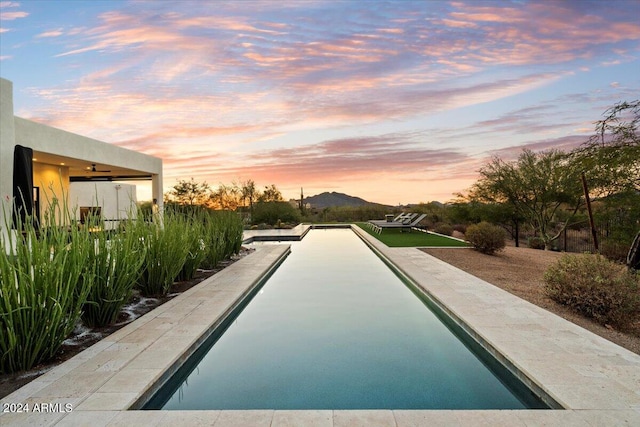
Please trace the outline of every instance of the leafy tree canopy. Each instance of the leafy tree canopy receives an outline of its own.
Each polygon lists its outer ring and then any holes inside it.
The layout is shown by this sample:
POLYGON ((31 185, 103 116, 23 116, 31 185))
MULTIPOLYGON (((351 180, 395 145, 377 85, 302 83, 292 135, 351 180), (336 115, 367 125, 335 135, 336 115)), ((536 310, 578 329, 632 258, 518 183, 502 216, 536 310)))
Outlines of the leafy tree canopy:
POLYGON ((550 247, 550 242, 558 238, 569 222, 570 217, 577 212, 582 203, 581 194, 580 173, 572 158, 561 151, 553 150, 537 153, 530 150, 524 150, 516 161, 508 162, 496 157, 491 162, 480 169, 481 178, 473 185, 468 199, 482 202, 507 205, 513 207, 513 213, 526 221, 543 240, 546 246, 550 247), (558 217, 562 215, 565 208, 570 210, 571 214, 561 225, 557 223, 558 217))
POLYGON ((200 183, 195 181, 193 177, 189 181, 185 180, 179 180, 166 195, 166 198, 170 201, 183 205, 201 205, 205 204, 209 196, 210 189, 209 185, 205 182, 200 183))
POLYGON ((605 118, 596 123, 594 135, 584 144, 572 153, 585 173, 589 183, 590 191, 596 196, 606 196, 627 191, 640 192, 640 134, 638 128, 640 124, 640 99, 632 102, 620 102, 605 112, 605 118))

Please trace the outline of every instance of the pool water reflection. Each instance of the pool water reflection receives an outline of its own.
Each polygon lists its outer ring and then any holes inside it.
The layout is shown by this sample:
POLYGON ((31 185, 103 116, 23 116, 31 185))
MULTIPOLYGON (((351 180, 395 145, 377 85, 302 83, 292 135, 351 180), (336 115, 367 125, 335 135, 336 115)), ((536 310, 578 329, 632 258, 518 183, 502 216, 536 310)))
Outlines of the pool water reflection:
POLYGON ((161 390, 147 407, 179 410, 202 409, 515 409, 540 406, 514 394, 511 389, 495 376, 365 244, 352 230, 312 230, 303 240, 292 245, 292 253, 180 384, 172 390, 161 390))

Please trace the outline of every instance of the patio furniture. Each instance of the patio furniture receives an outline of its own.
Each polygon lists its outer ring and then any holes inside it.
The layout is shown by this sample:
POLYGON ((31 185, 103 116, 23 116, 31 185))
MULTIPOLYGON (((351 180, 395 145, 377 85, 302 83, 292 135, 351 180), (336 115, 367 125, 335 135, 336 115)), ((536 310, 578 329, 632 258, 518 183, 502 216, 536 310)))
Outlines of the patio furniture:
POLYGON ((375 228, 375 225, 381 223, 405 223, 412 222, 410 221, 418 215, 414 213, 401 213, 395 218, 390 221, 388 219, 388 215, 385 215, 386 219, 384 220, 369 220, 367 224, 370 228, 375 228))
POLYGON ((384 221, 373 224, 374 232, 381 233, 383 229, 399 229, 402 231, 405 229, 411 230, 414 227, 428 215, 422 214, 416 217, 415 218, 416 213, 409 222, 384 222, 384 221))

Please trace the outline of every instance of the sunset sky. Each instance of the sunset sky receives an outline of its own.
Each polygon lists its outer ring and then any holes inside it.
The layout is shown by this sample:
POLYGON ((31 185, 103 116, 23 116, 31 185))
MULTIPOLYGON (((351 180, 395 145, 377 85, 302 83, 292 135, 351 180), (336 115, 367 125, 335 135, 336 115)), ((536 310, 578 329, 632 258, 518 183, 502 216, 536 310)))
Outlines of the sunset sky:
POLYGON ((612 104, 640 98, 640 0, 601 1, 297 1, 38 1, 0 1, 0 76, 13 81, 15 115, 163 158, 165 189, 189 177, 213 185, 252 178, 261 187, 274 183, 286 198, 298 197, 302 186, 306 196, 333 190, 392 205, 450 199, 476 181, 478 169, 494 155, 514 159, 523 148, 568 150, 584 142, 593 132, 594 124, 612 104))

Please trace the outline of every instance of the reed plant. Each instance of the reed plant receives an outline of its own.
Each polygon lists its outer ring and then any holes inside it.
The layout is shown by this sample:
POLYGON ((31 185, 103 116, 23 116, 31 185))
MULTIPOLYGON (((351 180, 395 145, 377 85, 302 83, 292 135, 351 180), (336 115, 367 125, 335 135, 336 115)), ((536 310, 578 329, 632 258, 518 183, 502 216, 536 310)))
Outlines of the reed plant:
POLYGON ((76 226, 69 215, 66 203, 61 204, 55 198, 50 202, 41 224, 36 224, 28 216, 24 222, 17 220, 14 231, 8 214, 3 212, 4 225, 10 237, 0 241, 0 372, 7 373, 26 370, 54 356, 64 340, 73 330, 80 317, 93 280, 90 273, 85 272, 84 266, 93 244, 88 232, 76 226))
POLYGON ((208 214, 205 210, 190 215, 187 219, 189 226, 186 231, 188 235, 187 239, 189 250, 183 267, 178 276, 178 280, 189 280, 194 278, 198 268, 201 267, 207 255, 207 248, 204 241, 205 220, 208 214))
POLYGON ((207 254, 202 264, 204 268, 212 269, 221 261, 239 252, 242 244, 242 237, 243 229, 242 218, 234 212, 228 211, 211 211, 204 219, 204 224, 203 239, 205 243, 207 254))
POLYGON ((141 238, 145 247, 145 260, 140 277, 137 283, 138 288, 144 296, 163 296, 167 294, 185 264, 189 251, 189 221, 180 215, 165 213, 162 224, 155 222, 146 223, 141 238))
POLYGON ((134 287, 142 272, 142 267, 145 261, 146 247, 142 238, 144 234, 144 225, 141 220, 133 219, 128 219, 121 222, 121 232, 110 235, 102 226, 92 227, 99 230, 92 235, 94 246, 88 257, 86 264, 86 271, 94 281, 83 309, 82 321, 88 326, 93 327, 105 326, 115 322, 123 306, 130 300, 134 287))

